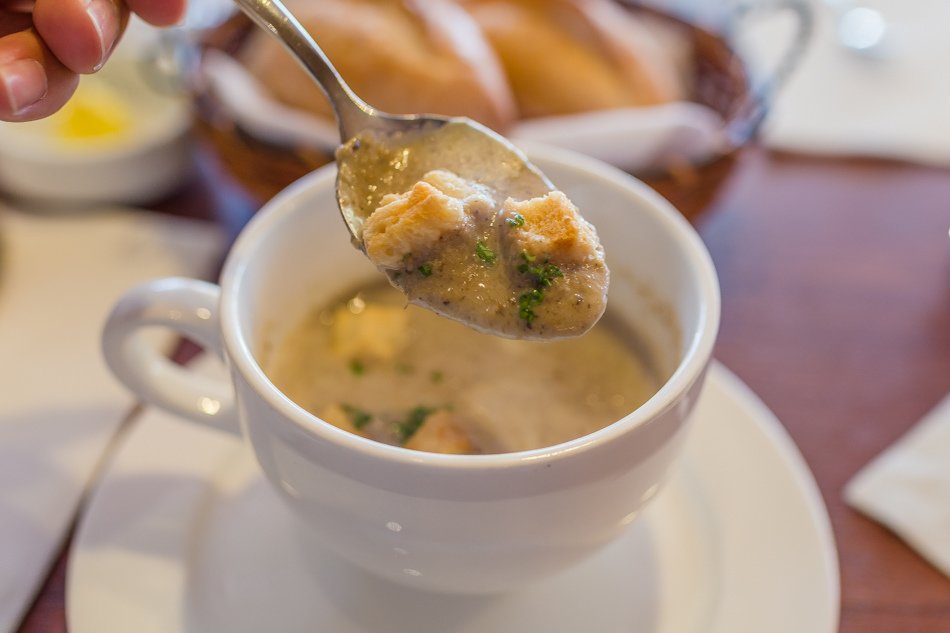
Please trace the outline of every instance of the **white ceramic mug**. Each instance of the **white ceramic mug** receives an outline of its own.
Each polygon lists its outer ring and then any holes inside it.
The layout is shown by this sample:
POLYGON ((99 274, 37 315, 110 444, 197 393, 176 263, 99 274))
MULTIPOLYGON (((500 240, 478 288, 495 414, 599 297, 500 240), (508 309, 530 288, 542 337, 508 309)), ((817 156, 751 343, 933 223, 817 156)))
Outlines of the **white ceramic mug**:
POLYGON ((693 229, 664 199, 635 179, 597 161, 561 151, 538 149, 530 157, 578 206, 599 231, 612 274, 608 309, 648 343, 646 352, 666 381, 651 399, 624 418, 594 433, 556 446, 509 454, 449 455, 418 452, 379 443, 341 431, 297 406, 270 382, 259 359, 308 311, 380 275, 350 243, 334 199, 335 169, 330 165, 304 178, 270 201, 244 230, 227 259, 220 286, 189 279, 163 279, 134 288, 120 300, 105 326, 102 347, 114 373, 144 400, 201 423, 240 433, 246 438, 268 480, 327 548, 379 576, 420 588, 452 592, 489 592, 513 588, 570 566, 618 536, 659 489, 682 446, 690 412, 698 396, 717 334, 720 306, 718 283, 709 254, 693 229), (138 333, 150 326, 171 327, 226 359, 232 380, 216 383, 170 363, 138 333))

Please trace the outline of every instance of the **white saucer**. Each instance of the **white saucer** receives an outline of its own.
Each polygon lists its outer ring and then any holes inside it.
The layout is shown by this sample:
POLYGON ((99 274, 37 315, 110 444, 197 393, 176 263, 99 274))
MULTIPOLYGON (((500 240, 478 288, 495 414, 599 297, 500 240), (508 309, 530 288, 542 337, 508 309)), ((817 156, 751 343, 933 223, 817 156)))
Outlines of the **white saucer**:
POLYGON ((73 545, 67 588, 67 614, 70 633, 233 633, 269 631, 354 633, 407 632, 499 633, 511 632, 796 633, 833 633, 838 627, 839 586, 836 551, 825 508, 807 467, 774 415, 735 377, 719 365, 712 368, 685 456, 666 487, 623 537, 578 567, 525 590, 507 595, 474 598, 419 594, 368 577, 304 544, 303 533, 259 474, 248 451, 237 442, 153 411, 147 412, 131 432, 87 508, 73 545))

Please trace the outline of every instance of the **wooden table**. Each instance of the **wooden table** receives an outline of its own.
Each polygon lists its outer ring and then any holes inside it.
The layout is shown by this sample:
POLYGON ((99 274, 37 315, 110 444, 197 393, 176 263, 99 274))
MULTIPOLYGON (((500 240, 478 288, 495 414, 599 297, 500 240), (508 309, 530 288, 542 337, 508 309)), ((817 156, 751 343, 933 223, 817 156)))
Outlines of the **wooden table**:
MULTIPOLYGON (((685 208, 707 243, 719 270, 723 295, 723 318, 717 357, 749 384, 785 424, 813 471, 829 509, 839 549, 842 583, 841 633, 950 633, 950 582, 886 530, 844 506, 841 489, 857 470, 907 430, 950 390, 950 172, 878 161, 830 160, 778 155, 753 147, 742 156, 733 175, 705 209, 685 208)), ((223 187, 213 169, 204 169, 202 179, 162 207, 179 213, 215 218, 235 228, 248 217, 248 202, 223 187)), ((22 627, 20 633, 53 633, 65 631, 64 587, 68 545, 22 627)))

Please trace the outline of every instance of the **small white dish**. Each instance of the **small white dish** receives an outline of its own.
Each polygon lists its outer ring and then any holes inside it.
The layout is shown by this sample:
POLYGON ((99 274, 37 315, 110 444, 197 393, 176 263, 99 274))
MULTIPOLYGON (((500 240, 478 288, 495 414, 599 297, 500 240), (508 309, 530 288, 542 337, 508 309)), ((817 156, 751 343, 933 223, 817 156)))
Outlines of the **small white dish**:
POLYGON ((24 123, 0 122, 0 189, 13 196, 33 203, 78 206, 98 204, 118 204, 137 205, 157 200, 181 184, 192 166, 188 135, 191 123, 191 106, 187 96, 162 93, 149 79, 143 63, 137 56, 116 54, 98 74, 82 77, 78 91, 63 110, 46 119, 24 123))
POLYGON ((833 633, 838 627, 839 584, 835 546, 824 504, 804 461, 774 415, 732 374, 715 363, 695 412, 696 422, 684 456, 667 485, 625 535, 579 566, 526 589, 496 596, 466 597, 419 593, 366 576, 312 547, 285 506, 262 478, 251 454, 237 440, 180 421, 152 409, 135 426, 90 501, 76 534, 67 581, 67 620, 71 633, 296 632, 452 631, 456 633, 494 631, 705 633, 833 633))

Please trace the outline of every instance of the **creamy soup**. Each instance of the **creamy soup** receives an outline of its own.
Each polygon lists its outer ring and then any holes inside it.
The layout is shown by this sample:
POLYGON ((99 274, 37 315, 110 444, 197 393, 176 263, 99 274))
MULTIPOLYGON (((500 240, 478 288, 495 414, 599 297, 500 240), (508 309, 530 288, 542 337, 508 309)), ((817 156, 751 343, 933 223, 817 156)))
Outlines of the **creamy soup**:
MULTIPOLYGON (((400 138, 398 144, 364 132, 339 149, 342 180, 358 178, 348 173, 352 164, 360 165, 359 179, 376 183, 366 199, 351 202, 362 216, 360 244, 366 254, 411 301, 485 332, 518 339, 547 339, 577 336, 589 330, 605 311, 609 275, 596 231, 562 191, 528 192, 516 176, 504 179, 504 186, 484 182, 445 168, 427 169, 428 163, 412 166, 411 161, 419 153, 434 164, 451 164, 468 173, 492 172, 486 165, 472 165, 429 148, 417 153, 412 141, 400 138)), ((451 138, 439 138, 451 155, 451 138)), ((432 143, 425 135, 420 142, 432 143)))
POLYGON ((265 371, 277 387, 302 407, 338 427, 372 439, 417 450, 451 453, 497 453, 544 447, 582 436, 620 419, 651 397, 658 387, 658 379, 637 350, 632 337, 607 316, 583 337, 553 341, 518 341, 484 334, 405 302, 403 295, 382 283, 351 294, 332 305, 318 307, 286 335, 266 361, 265 371))

